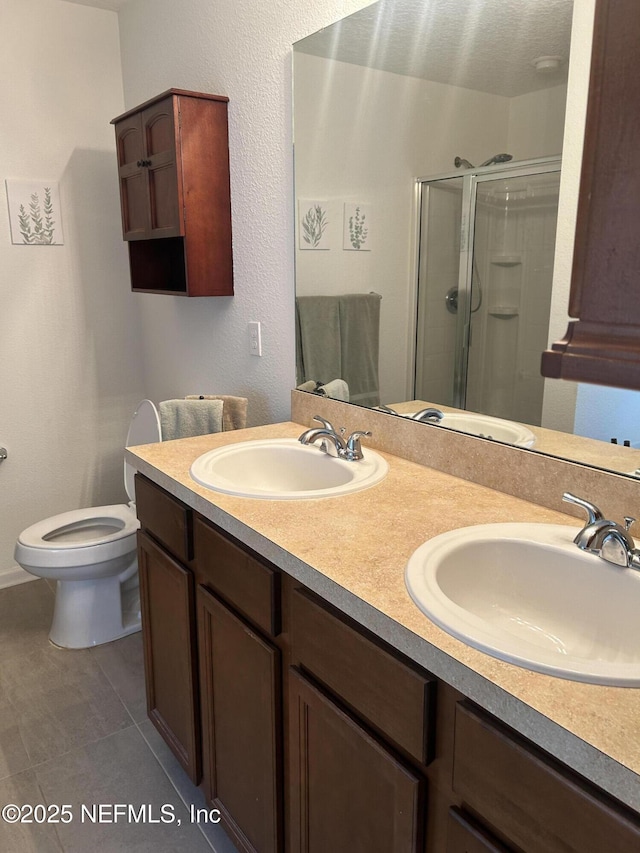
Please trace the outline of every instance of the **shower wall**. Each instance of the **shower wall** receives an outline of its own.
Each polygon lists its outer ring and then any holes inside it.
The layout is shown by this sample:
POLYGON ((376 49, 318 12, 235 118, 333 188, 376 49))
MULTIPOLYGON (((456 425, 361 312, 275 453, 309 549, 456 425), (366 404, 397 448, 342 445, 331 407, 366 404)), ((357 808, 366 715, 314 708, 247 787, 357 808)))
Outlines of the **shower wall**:
POLYGON ((544 381, 540 373, 540 354, 545 348, 548 334, 558 200, 559 172, 524 178, 492 181, 479 185, 476 208, 475 259, 472 307, 478 304, 480 298, 479 279, 482 290, 482 308, 472 315, 467 382, 466 409, 537 425, 541 425, 544 381))

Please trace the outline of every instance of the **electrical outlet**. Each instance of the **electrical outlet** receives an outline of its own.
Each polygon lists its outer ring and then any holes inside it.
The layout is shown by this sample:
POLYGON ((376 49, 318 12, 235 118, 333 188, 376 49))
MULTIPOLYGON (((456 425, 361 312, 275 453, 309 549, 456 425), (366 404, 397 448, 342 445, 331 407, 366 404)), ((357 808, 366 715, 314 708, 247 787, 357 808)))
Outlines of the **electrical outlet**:
POLYGON ((258 356, 262 356, 261 329, 261 324, 257 321, 251 321, 249 324, 249 350, 251 355, 258 356))

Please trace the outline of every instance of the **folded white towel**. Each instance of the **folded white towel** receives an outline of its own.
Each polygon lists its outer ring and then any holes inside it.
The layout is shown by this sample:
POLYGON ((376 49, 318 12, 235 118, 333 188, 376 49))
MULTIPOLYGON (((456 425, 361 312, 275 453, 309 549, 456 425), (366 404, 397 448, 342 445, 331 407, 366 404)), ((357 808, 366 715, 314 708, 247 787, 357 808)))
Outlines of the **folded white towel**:
POLYGON ((193 400, 175 399, 160 402, 158 406, 160 416, 162 439, 164 441, 219 432, 223 430, 223 400, 193 400))

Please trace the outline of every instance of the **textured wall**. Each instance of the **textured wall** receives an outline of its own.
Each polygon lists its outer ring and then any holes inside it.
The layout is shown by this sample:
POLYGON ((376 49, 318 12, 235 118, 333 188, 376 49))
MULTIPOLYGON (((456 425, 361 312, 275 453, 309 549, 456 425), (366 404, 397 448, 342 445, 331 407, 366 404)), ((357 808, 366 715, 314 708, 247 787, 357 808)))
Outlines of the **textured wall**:
POLYGON ((119 14, 125 100, 128 108, 170 87, 222 94, 229 97, 231 179, 235 286, 235 297, 191 300, 141 295, 139 301, 144 341, 145 386, 149 395, 156 400, 188 393, 237 393, 250 397, 249 420, 251 425, 289 418, 289 394, 295 380, 294 335, 294 263, 291 110, 291 45, 295 41, 367 4, 334 0, 302 4, 295 0, 275 0, 267 3, 245 0, 133 0, 119 14), (252 357, 248 351, 248 321, 262 322, 263 358, 252 357))
POLYGON ((3 83, 0 159, 2 170, 0 189, 0 365, 3 373, 0 406, 0 444, 8 447, 9 459, 0 465, 0 572, 12 567, 15 537, 26 526, 45 517, 82 506, 123 500, 122 453, 129 418, 142 391, 135 302, 128 289, 128 270, 120 232, 118 192, 111 118, 123 109, 116 14, 54 0, 2 0, 0 70, 3 83), (64 246, 15 246, 10 243, 4 178, 59 180, 65 239, 64 246))

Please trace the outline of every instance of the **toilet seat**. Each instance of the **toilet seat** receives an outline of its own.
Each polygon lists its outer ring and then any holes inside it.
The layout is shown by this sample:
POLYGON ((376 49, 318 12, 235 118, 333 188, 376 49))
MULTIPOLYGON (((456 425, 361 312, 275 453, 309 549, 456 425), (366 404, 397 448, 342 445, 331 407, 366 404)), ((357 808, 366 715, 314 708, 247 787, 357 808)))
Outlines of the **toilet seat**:
POLYGON ((31 566, 72 567, 83 565, 95 565, 111 558, 117 558, 135 550, 135 535, 139 525, 134 510, 128 505, 122 504, 87 508, 63 513, 33 524, 20 534, 16 548, 26 563, 31 566))
MULTIPOLYGON (((56 645, 64 648, 81 649, 113 641, 140 630, 141 622, 136 545, 139 526, 135 510, 134 479, 135 471, 129 463, 124 463, 125 484, 130 503, 85 508, 62 513, 37 522, 24 530, 17 539, 14 554, 17 563, 34 576, 56 581, 55 605, 49 639, 56 645)), ((161 426, 156 408, 150 400, 142 400, 134 414, 127 437, 126 446, 161 441, 161 426)))

